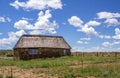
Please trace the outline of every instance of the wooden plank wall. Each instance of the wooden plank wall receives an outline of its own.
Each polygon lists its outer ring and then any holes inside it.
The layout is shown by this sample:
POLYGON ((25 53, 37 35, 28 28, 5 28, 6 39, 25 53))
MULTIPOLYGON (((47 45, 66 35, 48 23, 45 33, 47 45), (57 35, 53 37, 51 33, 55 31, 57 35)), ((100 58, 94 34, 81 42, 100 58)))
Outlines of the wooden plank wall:
MULTIPOLYGON (((15 59, 24 59, 22 60, 26 59, 24 60, 29 59, 40 58, 53 57, 57 57, 64 56, 63 50, 65 49, 51 48, 37 48, 38 50, 38 54, 29 54, 28 52, 28 48, 16 48, 18 49, 14 49, 14 55, 15 59)), ((70 49, 66 49, 66 55, 71 55, 70 49)))

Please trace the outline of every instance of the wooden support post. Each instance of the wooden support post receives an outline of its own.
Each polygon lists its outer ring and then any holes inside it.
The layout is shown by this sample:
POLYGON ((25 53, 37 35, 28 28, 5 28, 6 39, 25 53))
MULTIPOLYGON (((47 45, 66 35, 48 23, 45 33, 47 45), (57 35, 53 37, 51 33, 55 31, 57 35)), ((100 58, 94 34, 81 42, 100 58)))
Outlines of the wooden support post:
POLYGON ((11 70, 10 73, 11 71, 10 75, 11 73, 11 78, 13 78, 13 73, 12 68, 11 66, 11 70))

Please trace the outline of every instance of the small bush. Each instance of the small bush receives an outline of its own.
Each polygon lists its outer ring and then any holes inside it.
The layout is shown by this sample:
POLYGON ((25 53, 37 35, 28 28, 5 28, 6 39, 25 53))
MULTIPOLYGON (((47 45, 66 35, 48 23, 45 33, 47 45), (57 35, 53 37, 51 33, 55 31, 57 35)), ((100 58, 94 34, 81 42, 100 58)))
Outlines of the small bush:
POLYGON ((15 56, 11 53, 6 54, 7 57, 11 57, 15 56))
POLYGON ((0 78, 3 78, 3 75, 0 74, 0 78))
POLYGON ((15 78, 17 77, 10 76, 6 76, 6 78, 15 78))
POLYGON ((50 64, 48 63, 42 63, 40 67, 42 68, 46 68, 50 67, 50 64))

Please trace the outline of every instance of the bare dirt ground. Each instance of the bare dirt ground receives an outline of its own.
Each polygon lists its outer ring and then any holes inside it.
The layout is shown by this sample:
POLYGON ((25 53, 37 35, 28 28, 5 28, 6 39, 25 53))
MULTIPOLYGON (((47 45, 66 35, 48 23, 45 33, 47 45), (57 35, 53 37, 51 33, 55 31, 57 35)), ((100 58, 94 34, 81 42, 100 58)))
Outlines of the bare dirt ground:
MULTIPOLYGON (((3 78, 6 78, 7 76, 11 76, 12 73, 13 78, 58 78, 56 74, 56 76, 53 76, 47 75, 43 73, 37 74, 33 73, 33 69, 21 69, 15 66, 7 66, 3 67, 0 67, 0 74, 4 75, 3 76, 3 78), (11 70, 12 70, 12 71, 11 72, 11 70)), ((93 76, 89 76, 91 77, 86 77, 89 78, 96 78, 93 76)), ((77 78, 81 78, 83 77, 79 77, 77 78)), ((35 70, 35 69, 34 68, 34 70, 35 70)), ((37 70, 37 69, 36 68, 36 70, 37 70)))
POLYGON ((17 67, 13 66, 7 66, 3 67, 0 67, 0 74, 4 75, 3 76, 3 78, 6 78, 7 76, 11 76, 11 73, 13 77, 18 78, 55 78, 57 77, 52 77, 47 75, 43 73, 39 74, 36 74, 32 72, 32 69, 21 69, 17 67))
MULTIPOLYGON (((58 78, 57 74, 56 76, 52 76, 41 72, 41 73, 38 74, 33 72, 33 70, 34 70, 38 71, 36 70, 40 68, 35 68, 31 69, 33 68, 29 69, 22 69, 15 66, 2 66, 4 67, 0 67, 0 75, 3 75, 3 78, 6 78, 7 76, 11 76, 12 74, 13 78, 15 77, 16 78, 58 78)), ((112 65, 116 63, 103 63, 105 64, 101 63, 100 63, 98 64, 93 64, 96 65, 101 66, 105 65, 106 67, 112 65)), ((79 65, 75 65, 73 66, 69 66, 73 68, 79 68, 83 66, 79 65)), ((89 66, 89 64, 84 64, 83 68, 84 67, 89 66)), ((97 78, 93 76, 88 76, 90 77, 86 77, 89 78, 97 78)), ((46 69, 42 69, 40 70, 45 70, 48 71, 46 69)), ((120 65, 120 63, 118 63, 116 64, 120 65)), ((83 77, 79 77, 77 78, 81 78, 83 77)))

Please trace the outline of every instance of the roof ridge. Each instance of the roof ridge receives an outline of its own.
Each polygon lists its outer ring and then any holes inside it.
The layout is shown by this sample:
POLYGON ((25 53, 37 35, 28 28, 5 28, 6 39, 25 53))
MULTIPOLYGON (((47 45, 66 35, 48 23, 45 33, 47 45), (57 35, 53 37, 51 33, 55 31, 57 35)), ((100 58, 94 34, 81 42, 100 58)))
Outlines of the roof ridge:
POLYGON ((25 34, 23 35, 22 36, 22 37, 26 36, 27 37, 57 37, 64 38, 61 36, 56 36, 44 35, 29 35, 25 34))

